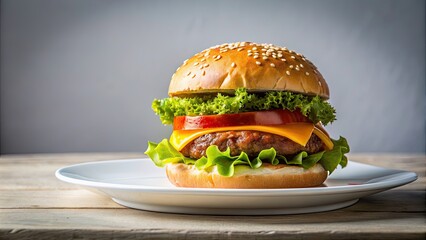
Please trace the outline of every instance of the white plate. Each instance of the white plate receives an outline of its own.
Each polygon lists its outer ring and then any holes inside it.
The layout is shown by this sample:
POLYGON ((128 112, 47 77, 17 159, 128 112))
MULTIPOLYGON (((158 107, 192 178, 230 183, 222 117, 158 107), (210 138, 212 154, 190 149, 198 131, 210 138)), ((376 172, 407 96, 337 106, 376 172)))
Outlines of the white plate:
POLYGON ((346 168, 335 170, 326 181, 324 186, 312 188, 278 189, 213 189, 191 188, 179 188, 172 185, 168 182, 164 169, 156 167, 150 159, 132 159, 130 160, 115 160, 94 162, 79 164, 62 168, 56 171, 56 177, 63 181, 79 185, 112 198, 116 202, 127 207, 145 210, 162 212, 196 214, 239 215, 271 215, 304 213, 328 211, 349 206, 357 202, 359 198, 383 191, 412 182, 417 179, 417 174, 410 172, 382 168, 350 161, 346 168))

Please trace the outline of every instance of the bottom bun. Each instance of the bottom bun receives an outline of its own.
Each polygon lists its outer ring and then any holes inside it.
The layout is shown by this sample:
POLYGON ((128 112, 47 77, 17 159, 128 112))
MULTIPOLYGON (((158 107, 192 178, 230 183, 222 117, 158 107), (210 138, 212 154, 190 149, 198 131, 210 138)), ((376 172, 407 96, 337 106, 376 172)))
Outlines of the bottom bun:
POLYGON ((247 166, 236 166, 234 176, 230 177, 220 176, 215 166, 208 171, 203 170, 199 170, 193 165, 188 165, 181 163, 175 164, 167 164, 166 169, 167 175, 171 183, 179 187, 204 188, 240 188, 245 189, 252 188, 262 189, 269 188, 290 188, 313 187, 321 185, 326 179, 328 175, 327 171, 319 163, 308 169, 301 167, 282 164, 275 165, 263 163, 261 167, 257 169, 252 169, 247 166))

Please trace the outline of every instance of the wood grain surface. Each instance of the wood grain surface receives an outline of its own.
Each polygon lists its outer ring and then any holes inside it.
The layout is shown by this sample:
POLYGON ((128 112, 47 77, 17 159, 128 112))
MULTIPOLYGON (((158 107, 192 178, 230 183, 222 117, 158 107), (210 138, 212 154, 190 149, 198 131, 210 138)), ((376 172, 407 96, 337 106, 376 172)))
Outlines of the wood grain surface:
POLYGON ((190 239, 194 238, 211 239, 305 239, 328 239, 332 238, 349 239, 425 239, 426 235, 425 197, 426 169, 426 157, 422 155, 398 154, 351 154, 349 160, 380 166, 416 172, 420 179, 408 185, 360 199, 359 203, 347 208, 328 212, 308 214, 273 216, 219 216, 170 214, 136 210, 123 207, 115 203, 107 197, 101 196, 56 179, 54 173, 58 168, 73 164, 92 161, 135 158, 144 158, 144 154, 134 153, 103 153, 101 154, 70 154, 6 155, 0 156, 0 239, 112 239, 133 239, 137 238, 156 239, 190 239))

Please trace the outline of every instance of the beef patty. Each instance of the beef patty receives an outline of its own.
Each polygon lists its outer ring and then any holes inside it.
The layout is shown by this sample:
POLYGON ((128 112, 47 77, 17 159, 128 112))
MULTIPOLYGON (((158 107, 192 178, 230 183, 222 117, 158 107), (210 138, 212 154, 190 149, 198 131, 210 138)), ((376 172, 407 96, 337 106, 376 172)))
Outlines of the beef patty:
POLYGON ((206 149, 211 145, 217 145, 220 150, 224 151, 229 147, 231 151, 231 156, 235 156, 243 152, 247 153, 249 157, 256 157, 260 151, 273 147, 277 152, 277 154, 284 155, 293 155, 303 151, 309 152, 309 154, 318 152, 323 150, 324 148, 322 141, 313 133, 306 146, 302 146, 285 137, 273 134, 262 132, 245 130, 247 131, 233 131, 219 132, 206 134, 197 138, 183 148, 181 151, 184 156, 196 159, 206 156, 206 149))

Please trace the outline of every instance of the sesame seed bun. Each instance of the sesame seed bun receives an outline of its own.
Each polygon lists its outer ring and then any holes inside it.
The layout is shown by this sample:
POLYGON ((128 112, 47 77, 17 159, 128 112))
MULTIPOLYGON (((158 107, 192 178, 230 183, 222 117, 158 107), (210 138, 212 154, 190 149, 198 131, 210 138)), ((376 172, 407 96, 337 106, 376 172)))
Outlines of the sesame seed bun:
POLYGON ((308 169, 297 166, 291 166, 283 164, 274 165, 267 163, 263 163, 261 167, 256 169, 252 169, 246 166, 237 166, 233 177, 225 177, 218 174, 216 166, 208 171, 203 170, 199 170, 193 165, 188 165, 181 163, 176 164, 167 164, 166 170, 169 181, 176 186, 180 187, 203 188, 226 188, 255 189, 278 188, 290 188, 313 187, 321 185, 326 179, 328 175, 327 171, 319 163, 308 169))
POLYGON ((276 91, 288 91, 311 95, 317 95, 325 99, 329 99, 329 89, 327 84, 322 75, 313 64, 302 55, 288 49, 268 44, 261 44, 242 42, 238 43, 225 44, 213 47, 196 54, 192 57, 185 61, 183 65, 178 68, 171 80, 168 92, 170 96, 180 96, 203 93, 232 92, 237 88, 245 88, 251 92, 276 91))

